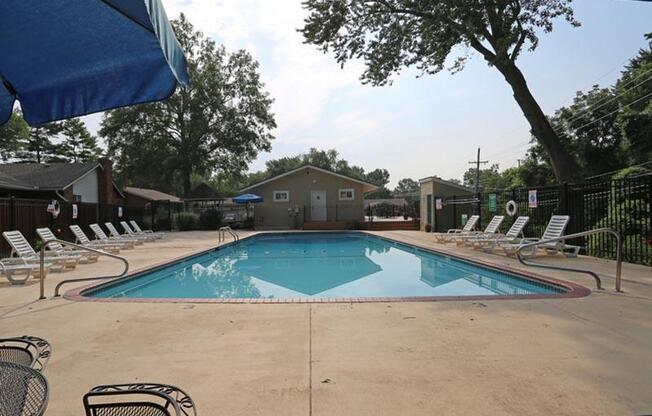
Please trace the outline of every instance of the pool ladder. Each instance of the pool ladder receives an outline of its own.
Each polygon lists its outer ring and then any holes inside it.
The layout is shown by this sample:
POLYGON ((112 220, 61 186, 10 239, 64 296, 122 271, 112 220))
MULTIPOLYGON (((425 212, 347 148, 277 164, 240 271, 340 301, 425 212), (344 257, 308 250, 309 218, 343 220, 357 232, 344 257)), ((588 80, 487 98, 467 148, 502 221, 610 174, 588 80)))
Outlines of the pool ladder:
POLYGON ((129 262, 123 257, 115 255, 99 249, 92 248, 63 240, 53 239, 44 243, 41 247, 39 255, 40 277, 40 294, 39 299, 46 299, 44 284, 44 272, 46 260, 45 257, 47 247, 53 243, 58 243, 62 245, 72 247, 78 250, 82 250, 94 253, 119 260, 124 264, 124 269, 120 274, 114 275, 81 278, 69 279, 64 280, 58 283, 55 287, 54 297, 60 297, 59 291, 61 286, 69 283, 118 278, 125 276, 129 269, 129 262))
POLYGON ((602 290, 601 280, 597 273, 590 270, 570 268, 537 263, 528 263, 522 258, 521 251, 524 249, 529 248, 543 244, 558 242, 562 242, 570 239, 605 233, 614 236, 617 242, 616 255, 617 262, 616 267, 615 290, 621 293, 622 257, 622 240, 620 234, 614 230, 609 228, 601 228, 549 239, 536 241, 531 243, 521 245, 516 252, 516 256, 523 265, 548 269, 575 272, 589 274, 595 279, 597 288, 602 290))
POLYGON ((230 226, 224 226, 218 229, 218 242, 221 242, 226 240, 226 235, 227 233, 232 236, 233 240, 237 243, 240 239, 237 233, 236 233, 232 230, 230 226))

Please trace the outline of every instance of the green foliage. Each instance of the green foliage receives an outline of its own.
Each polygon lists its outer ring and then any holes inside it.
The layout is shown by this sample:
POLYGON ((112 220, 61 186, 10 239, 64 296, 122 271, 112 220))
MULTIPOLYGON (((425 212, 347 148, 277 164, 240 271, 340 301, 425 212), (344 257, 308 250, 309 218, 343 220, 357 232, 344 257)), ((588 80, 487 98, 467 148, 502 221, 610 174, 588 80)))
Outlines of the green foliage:
POLYGON ((29 134, 25 141, 20 142, 19 147, 13 156, 21 162, 43 163, 48 162, 63 162, 67 160, 60 154, 58 145, 53 140, 61 131, 61 123, 45 123, 35 127, 29 127, 29 134))
MULTIPOLYGON (((647 242, 652 236, 645 234, 648 228, 649 220, 652 216, 652 211, 649 199, 626 199, 620 200, 616 197, 616 193, 612 191, 609 207, 606 216, 595 224, 594 228, 606 227, 615 229, 623 239, 623 259, 639 263, 645 259, 650 259, 652 255, 652 247, 647 242), (638 252, 641 246, 644 253, 638 252), (625 217, 628 221, 622 221, 625 217)), ((615 258, 616 248, 616 242, 613 238, 606 239, 602 236, 595 235, 587 237, 587 251, 589 255, 611 258, 615 258)), ((649 261, 646 265, 652 265, 649 261)))
POLYGON ((222 215, 220 211, 216 209, 206 209, 201 212, 199 219, 199 224, 203 230, 216 230, 220 227, 222 220, 222 215))
POLYGON ((405 195, 409 196, 416 193, 420 193, 420 186, 417 181, 410 178, 404 178, 399 181, 393 192, 395 196, 401 196, 405 195))
POLYGON ((258 63, 244 49, 231 53, 194 28, 183 14, 172 24, 186 55, 191 83, 188 87, 179 89, 166 101, 118 109, 105 113, 100 133, 107 140, 109 155, 116 161, 116 175, 121 183, 152 187, 166 191, 184 194, 190 191, 193 174, 208 177, 224 172, 241 174, 260 151, 269 151, 272 138, 271 130, 276 127, 271 108, 272 101, 260 79, 258 63))
POLYGON ((196 229, 199 224, 199 215, 195 213, 191 212, 182 212, 176 217, 177 226, 180 231, 185 231, 192 230, 196 229))
POLYGON ((87 162, 97 160, 101 152, 98 146, 96 137, 90 134, 84 123, 79 119, 68 119, 61 123, 61 133, 63 140, 60 144, 58 154, 66 158, 71 162, 87 162))
POLYGON ((559 138, 530 91, 524 76, 515 63, 524 49, 535 50, 541 34, 551 32, 555 19, 562 18, 574 26, 579 26, 573 15, 572 0, 550 0, 544 1, 510 0, 443 1, 439 0, 304 0, 303 6, 309 12, 301 31, 307 43, 314 44, 324 52, 332 52, 341 65, 352 59, 364 60, 365 69, 361 77, 362 82, 377 86, 391 84, 393 76, 408 67, 414 67, 424 74, 437 74, 452 60, 452 72, 461 71, 468 56, 467 50, 472 49, 479 53, 488 65, 497 69, 512 89, 514 97, 531 127, 532 132, 540 144, 544 144, 558 181, 569 180, 574 174, 573 160, 561 144, 559 138), (457 57, 451 56, 459 52, 457 57))
POLYGON ((383 186, 389 182, 389 172, 385 169, 376 169, 367 173, 362 167, 350 165, 348 161, 339 158, 339 154, 336 149, 320 150, 312 147, 307 153, 267 161, 265 165, 265 171, 256 172, 249 175, 245 180, 241 187, 259 182, 268 178, 273 177, 305 165, 311 165, 347 176, 383 186))
POLYGON ((29 138, 29 127, 22 117, 21 113, 16 110, 11 116, 8 122, 0 127, 0 158, 3 160, 7 160, 13 157, 23 144, 27 142, 29 138))

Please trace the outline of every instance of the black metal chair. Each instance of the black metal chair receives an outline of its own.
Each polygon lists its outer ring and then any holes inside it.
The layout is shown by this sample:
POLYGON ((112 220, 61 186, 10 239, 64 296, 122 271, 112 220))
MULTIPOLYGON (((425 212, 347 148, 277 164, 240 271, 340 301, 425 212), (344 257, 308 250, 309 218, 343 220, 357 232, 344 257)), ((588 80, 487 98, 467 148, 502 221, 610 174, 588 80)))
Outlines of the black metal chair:
POLYGON ((194 401, 182 390, 176 387, 162 384, 149 383, 104 385, 95 387, 88 392, 83 398, 86 416, 197 416, 194 401))
POLYGON ((44 414, 48 401, 48 384, 42 373, 30 367, 10 362, 0 361, 0 416, 40 416, 44 414))
POLYGON ((0 339, 0 361, 9 362, 19 364, 33 368, 38 371, 43 371, 49 361, 52 351, 51 345, 44 339, 32 336, 21 336, 23 337, 5 338, 0 339))

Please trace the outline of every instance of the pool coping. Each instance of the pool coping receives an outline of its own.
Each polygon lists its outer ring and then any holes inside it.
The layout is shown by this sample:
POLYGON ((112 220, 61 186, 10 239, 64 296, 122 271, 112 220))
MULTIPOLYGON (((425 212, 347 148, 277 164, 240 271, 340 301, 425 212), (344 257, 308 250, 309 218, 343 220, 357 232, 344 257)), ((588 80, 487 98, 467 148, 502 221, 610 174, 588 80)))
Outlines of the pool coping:
POLYGON ((304 234, 345 233, 369 235, 392 243, 415 248, 430 253, 489 268, 496 271, 514 274, 521 278, 561 288, 564 292, 552 294, 506 295, 450 296, 375 297, 325 298, 162 298, 102 298, 85 296, 86 292, 155 271, 181 261, 187 261, 199 256, 234 245, 235 241, 196 252, 137 269, 123 277, 101 282, 96 282, 69 290, 62 296, 67 300, 79 302, 128 303, 190 303, 225 304, 257 304, 261 303, 270 304, 343 303, 372 303, 405 302, 462 301, 523 300, 546 299, 564 299, 585 297, 592 293, 591 289, 576 283, 534 273, 502 264, 495 263, 455 253, 441 251, 415 243, 409 243, 371 233, 365 230, 326 231, 320 230, 308 231, 295 230, 260 232, 241 238, 241 242, 264 234, 304 234))

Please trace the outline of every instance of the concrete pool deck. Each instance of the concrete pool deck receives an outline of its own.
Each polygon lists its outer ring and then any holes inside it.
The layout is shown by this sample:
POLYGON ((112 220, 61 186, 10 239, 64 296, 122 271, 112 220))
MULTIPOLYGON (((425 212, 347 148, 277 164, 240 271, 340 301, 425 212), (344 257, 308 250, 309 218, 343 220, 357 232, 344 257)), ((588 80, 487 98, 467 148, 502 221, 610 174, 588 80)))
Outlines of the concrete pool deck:
MULTIPOLYGON (((614 292, 614 262, 581 257, 575 260, 559 257, 542 260, 577 267, 588 266, 599 273, 606 289, 578 299, 564 299, 318 304, 226 304, 73 302, 63 299, 38 300, 38 281, 33 279, 24 287, 12 287, 0 276, 0 336, 35 335, 48 339, 55 349, 45 374, 50 384, 50 401, 46 415, 83 415, 81 398, 92 386, 109 383, 155 381, 182 386, 193 398, 200 414, 259 415, 433 415, 491 414, 496 415, 639 415, 652 413, 652 268, 624 264, 623 294, 614 292)), ((215 232, 170 233, 165 240, 122 252, 135 270, 217 245, 215 232)), ((376 233, 398 240, 523 269, 515 260, 434 243, 428 234, 408 231, 376 233)), ((68 273, 51 273, 46 280, 47 296, 51 296, 56 283, 64 279, 120 271, 120 263, 104 258, 94 265, 83 265, 68 273)), ((527 268, 531 271, 595 288, 591 276, 527 268)))

